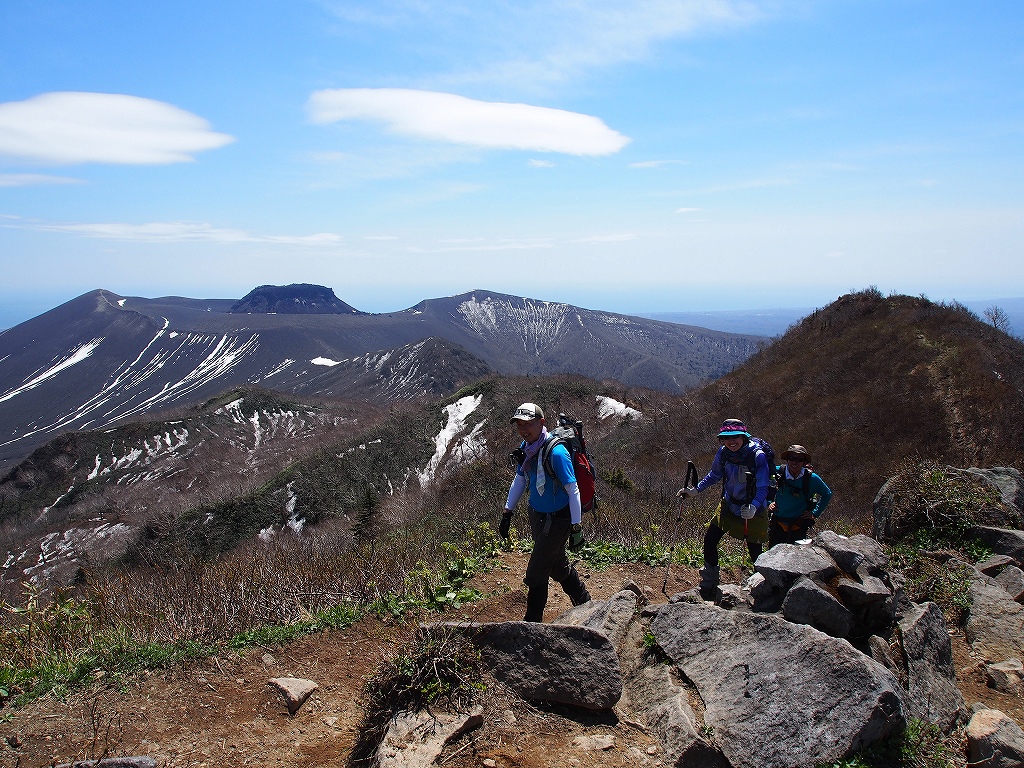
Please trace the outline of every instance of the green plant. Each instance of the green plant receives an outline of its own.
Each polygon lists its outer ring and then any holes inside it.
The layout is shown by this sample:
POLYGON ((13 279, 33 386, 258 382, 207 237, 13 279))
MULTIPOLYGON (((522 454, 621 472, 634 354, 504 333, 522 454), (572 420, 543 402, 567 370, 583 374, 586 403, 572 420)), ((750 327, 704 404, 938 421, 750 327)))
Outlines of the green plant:
POLYGON ((614 469, 601 471, 600 476, 603 481, 609 485, 622 490, 628 493, 632 493, 636 490, 634 484, 626 474, 624 469, 619 466, 614 469))
POLYGON ((818 768, 953 768, 956 749, 952 744, 952 739, 947 740, 936 726, 917 719, 912 719, 908 721, 906 730, 884 741, 871 746, 856 755, 844 760, 829 764, 823 764, 818 768))

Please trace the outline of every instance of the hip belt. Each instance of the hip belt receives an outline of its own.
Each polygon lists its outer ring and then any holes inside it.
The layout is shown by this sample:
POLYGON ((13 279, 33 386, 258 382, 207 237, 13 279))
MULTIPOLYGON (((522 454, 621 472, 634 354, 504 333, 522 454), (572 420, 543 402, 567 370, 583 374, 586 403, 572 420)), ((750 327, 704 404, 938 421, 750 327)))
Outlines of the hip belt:
POLYGON ((552 521, 555 517, 570 517, 570 507, 567 505, 561 509, 551 512, 542 512, 531 507, 531 510, 537 514, 545 516, 543 531, 542 530, 543 535, 548 535, 550 532, 552 521))

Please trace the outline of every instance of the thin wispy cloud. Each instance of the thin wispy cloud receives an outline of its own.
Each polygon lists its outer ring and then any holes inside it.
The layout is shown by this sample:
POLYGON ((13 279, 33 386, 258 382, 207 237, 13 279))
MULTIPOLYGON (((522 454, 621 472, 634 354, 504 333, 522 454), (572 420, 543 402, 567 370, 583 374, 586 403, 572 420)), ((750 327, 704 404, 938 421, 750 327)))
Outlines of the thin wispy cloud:
POLYGON ((499 4, 419 0, 380 0, 369 11, 365 3, 354 0, 335 0, 324 4, 347 23, 385 28, 429 29, 432 37, 448 43, 447 49, 463 51, 459 70, 447 73, 451 82, 498 82, 524 88, 567 81, 593 70, 647 58, 658 43, 704 31, 751 24, 763 18, 780 3, 760 0, 525 0, 517 3, 499 4))
POLYGON ((468 239, 453 239, 439 241, 439 247, 426 247, 414 246, 409 248, 410 252, 423 253, 434 253, 481 252, 519 250, 550 249, 555 246, 551 238, 502 239, 495 241, 487 241, 480 238, 470 238, 468 239))
POLYGON ((696 190, 692 190, 687 193, 704 194, 714 194, 754 189, 787 186, 798 183, 796 179, 789 177, 772 177, 774 178, 751 179, 730 183, 709 186, 696 190))
POLYGON ((525 104, 481 101, 449 93, 391 88, 324 89, 313 93, 307 106, 311 121, 321 125, 350 120, 364 120, 383 123, 391 133, 408 137, 492 149, 524 150, 595 156, 613 154, 626 145, 629 139, 606 125, 599 118, 574 112, 525 104))
POLYGON ((304 236, 259 234, 241 230, 215 227, 206 223, 174 222, 155 222, 136 224, 111 222, 105 223, 61 223, 21 220, 14 226, 40 231, 55 232, 102 239, 154 243, 207 242, 225 245, 238 244, 272 244, 320 246, 341 244, 343 237, 333 233, 318 233, 304 236))
POLYGON ((686 161, 676 160, 650 160, 646 161, 635 162, 628 164, 628 167, 634 169, 651 169, 660 168, 671 165, 680 165, 687 164, 686 161))
POLYGON ((26 100, 0 104, 0 155, 50 164, 104 163, 119 164, 165 164, 192 161, 196 153, 221 147, 233 141, 234 137, 213 131, 205 119, 167 103, 129 95, 80 92, 53 92, 39 95, 26 100))
POLYGON ((697 212, 701 210, 701 208, 695 207, 681 207, 676 209, 676 213, 688 213, 697 212))
POLYGON ((318 178, 310 184, 314 188, 335 188, 355 185, 362 181, 373 181, 413 177, 453 163, 474 163, 479 161, 480 151, 474 148, 453 145, 441 146, 421 146, 405 144, 401 146, 375 146, 361 147, 358 152, 322 151, 311 153, 307 156, 318 172, 318 178))
POLYGON ((571 242, 590 244, 596 244, 622 242, 631 241, 637 239, 638 235, 630 233, 623 233, 619 234, 611 234, 590 236, 574 240, 571 242))
POLYGON ((84 181, 75 178, 42 174, 24 173, 26 174, 0 174, 0 187, 21 187, 51 185, 59 185, 80 184, 84 181))
POLYGON ((528 166, 535 168, 552 168, 556 166, 556 164, 550 161, 534 159, 530 159, 528 162, 528 166))

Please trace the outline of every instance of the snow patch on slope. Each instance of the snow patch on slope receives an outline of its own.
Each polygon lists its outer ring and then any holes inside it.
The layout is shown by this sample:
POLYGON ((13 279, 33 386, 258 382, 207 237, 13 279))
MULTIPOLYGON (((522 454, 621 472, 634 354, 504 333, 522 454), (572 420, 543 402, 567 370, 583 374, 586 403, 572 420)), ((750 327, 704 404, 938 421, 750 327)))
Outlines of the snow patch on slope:
POLYGON ((628 419, 639 420, 643 418, 643 414, 640 411, 628 406, 621 402, 610 397, 602 396, 597 396, 596 398, 598 409, 598 418, 602 420, 613 417, 619 417, 628 419))
POLYGON ((572 308, 566 304, 525 300, 512 301, 495 299, 488 297, 481 302, 474 296, 458 305, 458 310, 472 329, 482 336, 514 335, 521 338, 524 350, 540 356, 541 352, 553 344, 570 318, 572 308))
POLYGON ((466 419, 480 404, 482 400, 482 395, 469 395, 444 408, 448 416, 447 424, 438 434, 435 438, 435 453, 431 458, 424 470, 418 474, 421 488, 426 488, 433 479, 440 464, 447 452, 451 442, 465 427, 466 419))

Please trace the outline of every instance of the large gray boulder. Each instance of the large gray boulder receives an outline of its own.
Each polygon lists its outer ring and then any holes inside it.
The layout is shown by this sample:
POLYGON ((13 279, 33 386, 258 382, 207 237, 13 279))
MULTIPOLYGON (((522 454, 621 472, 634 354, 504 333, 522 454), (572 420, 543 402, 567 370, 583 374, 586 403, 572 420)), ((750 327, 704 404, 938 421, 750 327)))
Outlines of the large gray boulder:
POLYGON ((862 582, 841 578, 837 583, 836 588, 842 601, 848 606, 858 608, 885 601, 892 596, 892 592, 881 579, 874 576, 865 576, 862 582))
POLYGON ((986 469, 972 468, 961 470, 962 472, 978 477, 999 491, 1002 503, 1013 508, 1019 513, 1024 513, 1024 477, 1017 469, 1006 467, 994 467, 986 469))
POLYGON ((949 561, 961 567, 966 567, 970 578, 969 593, 971 603, 965 627, 965 635, 974 652, 990 660, 1001 660, 1013 657, 1024 658, 1024 606, 1014 601, 1007 591, 994 580, 973 568, 957 561, 949 561))
POLYGON ((995 577, 1004 569, 1010 565, 1015 565, 1016 561, 1007 555, 995 554, 984 561, 978 563, 974 566, 987 576, 995 577))
POLYGON ((615 647, 604 633, 588 627, 517 621, 495 623, 459 623, 451 622, 421 625, 422 632, 457 630, 469 638, 480 651, 482 659, 498 680, 509 686, 525 699, 555 702, 596 710, 611 709, 622 695, 621 669, 615 647))
POLYGON ((875 573, 888 565, 889 559, 875 539, 862 535, 846 537, 829 530, 823 530, 813 538, 812 544, 828 553, 842 570, 850 575, 863 568, 867 573, 875 573))
POLYGON ((957 686, 952 654, 952 644, 943 613, 937 604, 929 602, 922 605, 916 605, 899 618, 897 629, 907 676, 907 698, 910 714, 922 720, 936 724, 946 734, 950 733, 967 717, 963 699, 957 686))
POLYGON ((637 610, 640 597, 636 592, 630 589, 624 589, 606 600, 593 600, 570 609, 554 620, 551 624, 589 627, 606 635, 617 650, 621 646, 637 610))
POLYGON ((851 628, 853 617, 851 611, 832 595, 813 580, 802 576, 788 591, 782 606, 783 616, 791 622, 810 625, 834 637, 848 637, 851 628))
POLYGON ((642 723, 661 744, 665 754, 666 763, 677 768, 728 768, 728 764, 720 750, 702 736, 703 723, 691 705, 687 688, 674 679, 671 667, 655 649, 648 648, 644 641, 644 625, 636 621, 630 628, 619 653, 624 677, 624 695, 616 709, 622 719, 635 719, 642 723))
POLYGON ((1024 602, 1024 571, 1017 567, 1011 565, 1006 567, 997 575, 993 577, 996 582, 1008 592, 1011 597, 1017 602, 1024 602))
POLYGON ((975 526, 967 529, 966 536, 970 539, 976 540, 996 553, 1006 555, 1019 562, 1024 563, 1024 531, 1008 528, 1003 528, 987 526, 975 526))
POLYGON ((773 547, 758 557, 754 565, 756 572, 761 573, 771 585, 778 589, 786 590, 802 576, 826 582, 838 574, 838 568, 835 562, 827 552, 812 546, 781 544, 773 547))
POLYGON ((989 709, 980 709, 974 713, 967 728, 968 748, 968 764, 973 768, 1019 768, 1024 765, 1024 733, 1015 721, 999 710, 989 709))
POLYGON ((809 768, 841 759, 904 728, 906 720, 901 687, 892 673, 842 640, 833 638, 807 626, 794 624, 774 615, 729 611, 706 605, 680 603, 663 605, 654 613, 651 629, 660 646, 695 686, 706 707, 704 717, 725 757, 736 768, 809 768))
POLYGON ((1003 693, 1015 696, 1024 695, 1024 664, 1018 659, 1014 658, 991 664, 986 664, 986 676, 988 686, 1003 693))

